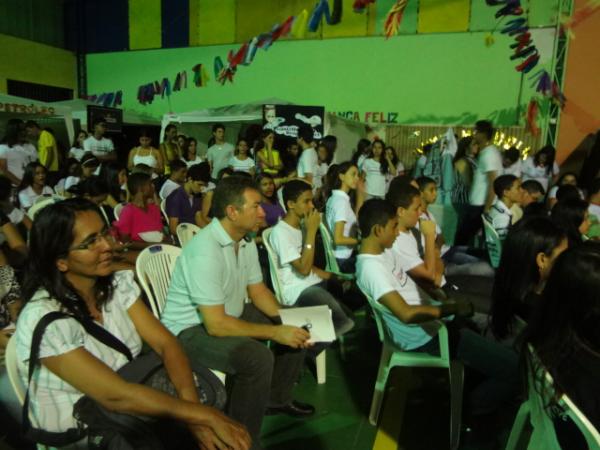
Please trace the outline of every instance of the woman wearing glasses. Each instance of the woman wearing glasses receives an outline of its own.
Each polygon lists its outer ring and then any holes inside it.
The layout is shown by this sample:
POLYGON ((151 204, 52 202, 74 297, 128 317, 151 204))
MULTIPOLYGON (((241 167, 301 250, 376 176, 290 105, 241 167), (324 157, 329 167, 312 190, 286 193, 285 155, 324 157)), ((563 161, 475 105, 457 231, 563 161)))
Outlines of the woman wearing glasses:
POLYGON ((84 199, 70 199, 47 207, 38 215, 31 231, 30 255, 23 285, 24 306, 17 324, 16 339, 19 374, 26 383, 33 330, 42 317, 53 311, 62 311, 85 320, 92 319, 124 343, 135 357, 140 353, 143 339, 162 358, 167 372, 177 391, 178 399, 142 385, 126 382, 115 372, 128 361, 123 355, 90 336, 76 319, 66 318, 51 322, 45 330, 39 349, 39 363, 35 368, 30 388, 30 410, 34 427, 59 433, 77 426, 73 413, 73 405, 84 393, 111 411, 169 418, 185 423, 200 446, 208 448, 249 449, 249 437, 244 428, 214 409, 200 404, 188 361, 177 341, 148 310, 142 301, 131 271, 112 272, 112 247, 106 225, 96 205, 84 199))

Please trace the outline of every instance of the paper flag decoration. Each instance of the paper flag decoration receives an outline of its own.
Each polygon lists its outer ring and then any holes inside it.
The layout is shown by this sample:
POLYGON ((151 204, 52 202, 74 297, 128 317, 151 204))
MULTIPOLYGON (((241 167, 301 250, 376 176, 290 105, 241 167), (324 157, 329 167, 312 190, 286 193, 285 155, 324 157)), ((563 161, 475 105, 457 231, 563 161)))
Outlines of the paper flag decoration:
POLYGON ((120 89, 119 91, 113 92, 103 93, 99 95, 95 94, 81 97, 94 103, 96 103, 105 107, 119 107, 122 103, 123 92, 120 89))
POLYGON ((194 73, 194 79, 193 81, 195 86, 200 87, 205 86, 207 83, 209 78, 204 65, 202 64, 197 64, 191 69, 194 73))
POLYGON ((375 0, 355 0, 353 4, 353 8, 355 13, 361 13, 367 8, 369 4, 375 3, 375 0))
POLYGON ((292 36, 298 39, 304 38, 306 34, 308 18, 308 12, 305 8, 300 14, 295 17, 292 26, 291 32, 292 36))
POLYGON ((531 99, 528 105, 526 116, 526 130, 530 132, 534 136, 539 135, 540 131, 539 127, 537 125, 537 118, 539 111, 539 104, 535 99, 531 99))
POLYGON ((387 40, 392 36, 397 34, 398 32, 407 3, 407 0, 398 0, 392 7, 388 13, 385 20, 384 25, 384 33, 387 40))

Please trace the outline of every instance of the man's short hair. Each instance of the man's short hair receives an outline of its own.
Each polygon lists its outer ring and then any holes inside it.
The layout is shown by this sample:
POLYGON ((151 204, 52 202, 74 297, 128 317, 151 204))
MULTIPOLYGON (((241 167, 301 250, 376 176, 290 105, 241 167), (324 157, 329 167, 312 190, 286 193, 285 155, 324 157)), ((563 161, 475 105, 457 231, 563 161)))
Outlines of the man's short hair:
POLYGON ((101 124, 105 124, 106 126, 106 122, 105 118, 101 117, 103 118, 98 118, 93 121, 92 125, 92 129, 94 129, 97 125, 101 124))
POLYGON ((396 210, 399 208, 403 208, 407 209, 412 204, 414 197, 420 197, 421 194, 419 190, 412 185, 407 183, 398 183, 390 185, 390 189, 386 195, 386 199, 396 210))
POLYGON ((436 181, 433 179, 429 177, 425 176, 421 176, 416 179, 417 184, 419 185, 419 189, 422 191, 430 184, 435 184, 436 186, 436 181))
POLYGON ((519 150, 515 147, 513 146, 503 152, 503 158, 507 160, 512 164, 514 164, 520 158, 520 154, 519 150))
POLYGON ((298 132, 298 138, 300 138, 305 141, 303 142, 309 143, 314 141, 314 132, 312 128, 308 125, 304 124, 299 127, 298 132))
POLYGON ((187 164, 183 161, 180 159, 173 159, 169 164, 170 170, 171 168, 171 173, 173 173, 185 168, 187 168, 187 164))
POLYGON ((364 203, 359 211, 358 220, 360 230, 362 237, 368 237, 371 233, 374 226, 378 225, 385 227, 389 221, 395 217, 396 213, 396 209, 392 204, 385 200, 374 198, 364 203))
POLYGON ((225 131, 225 126, 221 123, 214 123, 212 127, 212 131, 213 133, 217 131, 219 129, 223 129, 221 130, 225 131))
POLYGON ((248 190, 255 190, 260 192, 258 187, 254 181, 250 178, 233 175, 219 181, 214 191, 212 202, 212 211, 215 218, 220 219, 226 217, 226 210, 227 206, 232 205, 239 209, 243 207, 245 202, 244 193, 248 190))
POLYGON ((557 202, 563 202, 570 199, 577 199, 581 200, 581 195, 579 190, 576 186, 570 185, 563 185, 559 186, 556 192, 556 198, 557 202))
POLYGON ((527 180, 522 183, 521 188, 526 191, 530 194, 534 194, 538 193, 542 195, 542 196, 545 195, 545 191, 541 183, 540 184, 537 180, 529 179, 531 180, 527 180))
POLYGON ((499 199, 502 198, 505 191, 511 189, 513 183, 517 180, 516 176, 510 174, 506 174, 498 177, 494 180, 494 192, 499 199))
POLYGON ((476 122, 475 126, 475 130, 478 132, 485 134, 488 140, 492 139, 495 133, 495 130, 491 122, 486 120, 480 120, 476 122))
POLYGON ((187 177, 194 181, 201 181, 207 184, 210 180, 210 167, 209 163, 205 161, 201 163, 192 165, 187 172, 187 177))
POLYGON ((133 173, 128 176, 127 182, 127 186, 129 193, 133 196, 137 194, 141 188, 143 186, 151 181, 151 176, 145 173, 141 172, 136 172, 138 173, 133 173))
POLYGON ((312 190, 312 186, 304 180, 297 180, 291 180, 284 184, 282 194, 284 203, 287 207, 288 201, 296 201, 304 192, 312 190))

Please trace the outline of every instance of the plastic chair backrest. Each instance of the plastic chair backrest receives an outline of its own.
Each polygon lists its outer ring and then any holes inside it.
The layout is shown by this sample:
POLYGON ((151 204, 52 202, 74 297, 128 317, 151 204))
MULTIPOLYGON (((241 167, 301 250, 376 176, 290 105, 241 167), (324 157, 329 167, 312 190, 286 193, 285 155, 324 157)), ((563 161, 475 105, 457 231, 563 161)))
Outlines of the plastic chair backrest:
POLYGON ((263 243, 267 251, 269 263, 270 270, 271 280, 276 297, 281 304, 283 301, 282 285, 279 273, 279 261, 277 255, 273 249, 270 242, 270 237, 272 228, 268 228, 263 231, 262 235, 263 243))
POLYGON ((176 231, 177 237, 181 247, 183 247, 200 231, 200 227, 194 224, 186 223, 180 223, 177 227, 176 231))
POLYGON ((326 270, 333 273, 341 273, 334 253, 334 248, 333 239, 331 234, 325 223, 321 222, 319 228, 321 235, 324 247, 326 259, 326 270))
POLYGON ((28 217, 33 221, 38 212, 46 207, 59 201, 63 200, 63 198, 58 196, 49 196, 51 197, 40 196, 36 200, 32 206, 31 206, 27 212, 28 217))
POLYGON ((162 199, 160 203, 160 209, 163 216, 167 225, 169 224, 169 218, 166 211, 166 199, 162 199))
POLYGON ((113 208, 115 219, 118 220, 123 208, 126 204, 127 203, 119 203, 113 208))
POLYGON ((486 245, 487 246, 490 262, 493 268, 497 268, 499 266, 502 248, 502 243, 496 231, 493 227, 491 223, 482 215, 482 220, 484 228, 486 245))
POLYGON ((24 403, 26 388, 18 372, 16 346, 16 339, 14 336, 9 339, 5 352, 5 363, 9 380, 12 387, 21 405, 24 403))
POLYGON ((146 248, 141 252, 136 261, 136 272, 139 282, 147 296, 154 315, 159 319, 165 304, 172 274, 177 260, 181 253, 181 248, 170 245, 158 244, 146 248))

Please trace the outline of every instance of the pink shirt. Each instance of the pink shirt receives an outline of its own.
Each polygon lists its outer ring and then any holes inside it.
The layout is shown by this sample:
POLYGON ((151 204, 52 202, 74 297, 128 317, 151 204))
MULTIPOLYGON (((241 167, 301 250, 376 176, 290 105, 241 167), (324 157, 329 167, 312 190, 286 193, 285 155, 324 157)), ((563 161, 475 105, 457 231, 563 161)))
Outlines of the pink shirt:
POLYGON ((163 226, 161 214, 159 207, 152 203, 147 205, 147 212, 132 204, 128 204, 123 207, 118 221, 114 221, 114 225, 121 236, 128 235, 135 241, 144 241, 140 238, 139 233, 151 231, 163 231, 163 226))

